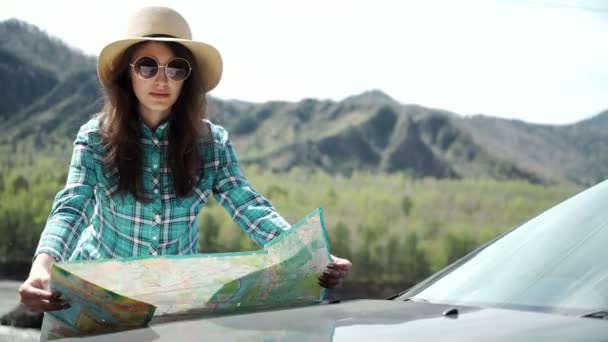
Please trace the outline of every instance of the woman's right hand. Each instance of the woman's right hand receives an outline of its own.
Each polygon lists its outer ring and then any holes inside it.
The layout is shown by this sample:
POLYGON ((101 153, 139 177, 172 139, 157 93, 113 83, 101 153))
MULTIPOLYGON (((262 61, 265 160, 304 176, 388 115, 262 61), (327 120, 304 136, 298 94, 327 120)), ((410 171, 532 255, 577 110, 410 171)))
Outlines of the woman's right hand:
POLYGON ((28 310, 35 312, 41 312, 66 309, 69 308, 69 304, 60 298, 61 293, 51 293, 49 285, 51 264, 56 260, 47 254, 39 254, 33 262, 29 276, 19 288, 20 301, 28 310))

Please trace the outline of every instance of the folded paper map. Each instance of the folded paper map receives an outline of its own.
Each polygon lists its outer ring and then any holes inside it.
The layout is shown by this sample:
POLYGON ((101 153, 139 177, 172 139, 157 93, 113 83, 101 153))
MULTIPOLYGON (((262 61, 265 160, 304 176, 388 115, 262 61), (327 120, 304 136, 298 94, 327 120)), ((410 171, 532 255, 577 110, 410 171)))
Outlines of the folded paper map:
POLYGON ((318 285, 318 278, 331 260, 328 241, 321 209, 317 209, 259 250, 251 252, 201 254, 184 256, 168 256, 57 263, 53 265, 51 276, 51 289, 62 293, 62 297, 72 305, 69 309, 45 313, 41 336, 46 339, 102 333, 144 326, 151 322, 162 321, 162 317, 196 316, 245 312, 249 311, 319 303, 325 298, 324 289, 318 285))

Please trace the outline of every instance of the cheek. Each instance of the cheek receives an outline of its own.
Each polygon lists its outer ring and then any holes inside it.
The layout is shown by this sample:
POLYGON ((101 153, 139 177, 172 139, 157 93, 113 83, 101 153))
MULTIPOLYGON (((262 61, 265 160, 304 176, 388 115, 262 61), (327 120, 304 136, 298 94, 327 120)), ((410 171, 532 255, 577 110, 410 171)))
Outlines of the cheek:
POLYGON ((136 77, 132 75, 131 80, 131 84, 134 92, 137 98, 141 101, 142 95, 146 93, 145 85, 143 84, 142 80, 140 80, 136 77))
POLYGON ((183 82, 174 85, 172 93, 174 94, 174 98, 176 101, 179 97, 181 93, 183 86, 183 82))

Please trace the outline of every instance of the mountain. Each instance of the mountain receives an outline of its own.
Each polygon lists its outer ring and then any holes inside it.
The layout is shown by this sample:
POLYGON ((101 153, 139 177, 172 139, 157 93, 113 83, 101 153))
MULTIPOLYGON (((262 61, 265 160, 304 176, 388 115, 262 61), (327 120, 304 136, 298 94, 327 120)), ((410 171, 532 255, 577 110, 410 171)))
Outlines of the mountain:
POLYGON ((459 126, 471 136, 476 144, 483 146, 490 153, 511 161, 521 168, 542 176, 545 179, 553 181, 568 181, 585 185, 594 184, 608 177, 608 139, 605 132, 608 127, 608 112, 603 112, 590 119, 569 125, 545 125, 531 124, 516 120, 506 120, 480 116, 460 120, 459 126))
POLYGON ((49 35, 35 26, 15 19, 0 22, 0 36, 5 37, 0 43, 0 82, 5 90, 0 97, 0 143, 15 143, 23 138, 46 131, 48 136, 61 137, 73 135, 84 120, 100 107, 100 93, 95 72, 95 58, 69 47, 60 40, 49 35))
POLYGON ((42 68, 54 74, 57 79, 65 79, 71 72, 84 70, 88 70, 95 65, 96 58, 93 56, 86 56, 80 51, 73 48, 69 47, 59 39, 49 35, 37 27, 17 19, 11 19, 0 22, 0 49, 6 50, 23 59, 23 61, 38 68, 42 68))
POLYGON ((52 73, 47 70, 33 66, 6 49, 0 47, 0 82, 3 86, 3 93, 0 99, 0 120, 11 113, 17 112, 26 107, 31 97, 39 97, 44 95, 48 90, 56 85, 57 81, 52 73), (29 91, 23 92, 24 88, 29 91))
MULTIPOLYGON (((541 125, 484 116, 465 117, 447 111, 400 103, 378 89, 351 96, 340 101, 307 99, 297 102, 276 101, 260 103, 209 98, 209 111, 213 121, 228 128, 242 163, 260 165, 282 173, 295 167, 347 174, 357 170, 376 172, 403 172, 420 177, 522 179, 537 183, 569 182, 584 185, 593 184, 608 177, 608 140, 603 133, 608 129, 608 111, 573 125, 541 125)), ((28 145, 33 153, 55 151, 58 157, 67 158, 65 150, 56 146, 67 146, 72 141, 79 126, 100 109, 102 98, 95 70, 95 59, 71 48, 32 25, 12 19, 0 23, 0 34, 12 37, 0 44, 0 82, 8 87, 0 96, 0 146, 10 146, 0 151, 16 151, 20 145, 28 145)))
POLYGON ((391 172, 405 171, 420 177, 426 176, 444 178, 489 177, 499 179, 523 178, 533 182, 544 182, 544 178, 517 165, 490 153, 459 125, 465 119, 454 114, 413 105, 402 105, 387 96, 376 91, 354 96, 338 102, 307 99, 297 103, 279 102, 260 104, 239 104, 239 109, 235 108, 228 102, 214 102, 214 118, 228 128, 236 145, 242 153, 244 162, 260 164, 278 171, 286 171, 296 166, 303 167, 321 168, 327 171, 349 173, 356 170, 391 172))

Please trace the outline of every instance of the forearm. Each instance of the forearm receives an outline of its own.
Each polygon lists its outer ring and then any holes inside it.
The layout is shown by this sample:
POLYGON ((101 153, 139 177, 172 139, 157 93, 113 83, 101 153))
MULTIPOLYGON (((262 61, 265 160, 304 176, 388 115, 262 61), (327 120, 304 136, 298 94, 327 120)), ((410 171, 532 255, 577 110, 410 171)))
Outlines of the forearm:
POLYGON ((77 244, 86 223, 82 217, 73 215, 67 215, 59 213, 50 217, 42 233, 35 253, 35 257, 41 254, 46 254, 53 257, 57 261, 63 261, 69 258, 77 244))
POLYGON ((32 270, 42 268, 48 271, 49 271, 53 263, 57 262, 57 260, 52 256, 48 254, 44 253, 39 253, 35 258, 32 265, 32 270))
POLYGON ((75 140, 66 185, 56 196, 44 229, 41 235, 35 254, 35 258, 42 253, 53 257, 57 261, 62 261, 68 258, 75 247, 82 232, 93 214, 95 205, 94 190, 97 183, 96 176, 96 159, 95 152, 90 144, 87 129, 82 126, 75 140))
POLYGON ((217 201, 224 207, 233 219, 258 245, 263 246, 286 230, 290 228, 290 224, 280 216, 270 202, 256 191, 245 178, 241 171, 236 154, 224 129, 216 126, 216 132, 218 139, 218 166, 214 173, 213 192, 217 201))
POLYGON ((244 232, 246 232, 258 245, 263 246, 286 230, 291 227, 278 213, 272 204, 254 190, 248 186, 242 186, 225 192, 225 197, 215 196, 218 200, 244 232))
POLYGON ((45 253, 41 253, 35 258, 34 263, 35 264, 46 266, 50 266, 53 263, 58 261, 51 255, 45 253))

